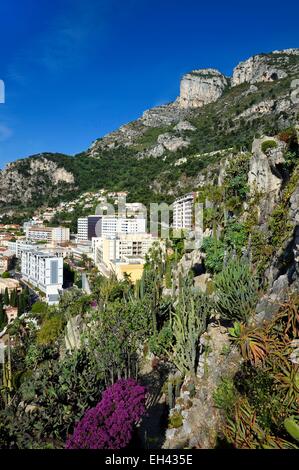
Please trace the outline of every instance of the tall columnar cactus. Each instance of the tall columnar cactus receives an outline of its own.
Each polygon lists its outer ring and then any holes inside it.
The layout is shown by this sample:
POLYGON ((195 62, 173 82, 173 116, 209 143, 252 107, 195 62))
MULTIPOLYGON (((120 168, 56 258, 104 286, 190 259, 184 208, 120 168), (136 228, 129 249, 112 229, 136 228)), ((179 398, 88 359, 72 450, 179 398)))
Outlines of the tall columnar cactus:
POLYGON ((168 381, 167 385, 168 397, 168 403, 169 409, 172 409, 174 406, 174 400, 173 383, 173 375, 170 375, 168 381))
POLYGON ((257 280, 251 272, 247 261, 232 259, 227 265, 224 270, 215 276, 214 282, 216 298, 216 309, 223 319, 232 320, 247 321, 254 308, 258 298, 258 284, 257 280))
POLYGON ((196 362, 198 354, 198 343, 200 335, 205 331, 210 307, 208 300, 206 296, 194 290, 192 283, 192 279, 184 279, 180 278, 180 291, 178 301, 171 319, 171 324, 175 341, 170 357, 172 361, 183 375, 188 374, 193 375, 195 372, 196 362))

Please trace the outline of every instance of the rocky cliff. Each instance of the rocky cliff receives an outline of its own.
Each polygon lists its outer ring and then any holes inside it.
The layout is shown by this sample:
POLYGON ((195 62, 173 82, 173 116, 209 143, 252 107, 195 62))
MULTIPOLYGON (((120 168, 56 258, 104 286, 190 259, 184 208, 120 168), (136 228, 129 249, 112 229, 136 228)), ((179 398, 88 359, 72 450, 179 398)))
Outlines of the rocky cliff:
POLYGON ((197 108, 217 100, 223 93, 226 88, 229 84, 229 79, 215 69, 203 69, 201 70, 195 70, 183 76, 180 86, 180 95, 178 99, 178 106, 184 108, 197 108))
POLYGON ((298 55, 298 49, 290 49, 282 51, 275 51, 271 54, 264 54, 256 55, 237 65, 233 72, 232 82, 232 86, 240 85, 245 82, 249 83, 266 82, 278 80, 287 77, 289 71, 299 70, 296 58, 298 55))

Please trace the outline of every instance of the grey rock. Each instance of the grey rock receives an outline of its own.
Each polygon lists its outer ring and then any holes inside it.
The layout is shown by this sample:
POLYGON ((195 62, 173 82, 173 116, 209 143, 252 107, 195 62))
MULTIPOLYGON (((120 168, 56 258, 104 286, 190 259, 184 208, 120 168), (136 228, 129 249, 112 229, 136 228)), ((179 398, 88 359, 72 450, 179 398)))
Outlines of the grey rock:
POLYGON ((195 70, 183 76, 180 86, 180 95, 177 100, 178 106, 184 109, 189 108, 198 108, 215 101, 222 95, 229 82, 228 78, 226 77, 217 70, 213 69, 203 69, 201 70, 195 70))

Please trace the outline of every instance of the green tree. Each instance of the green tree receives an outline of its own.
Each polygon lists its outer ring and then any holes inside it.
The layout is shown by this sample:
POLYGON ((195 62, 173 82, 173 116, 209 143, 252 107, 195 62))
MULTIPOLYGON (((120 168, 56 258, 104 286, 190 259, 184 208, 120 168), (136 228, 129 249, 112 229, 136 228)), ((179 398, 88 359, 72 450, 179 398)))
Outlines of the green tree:
POLYGON ((15 289, 13 289, 11 293, 9 302, 12 307, 17 307, 18 303, 18 299, 17 290, 15 289))
POLYGON ((9 303, 9 295, 8 288, 5 288, 3 299, 3 304, 5 305, 9 305, 10 301, 9 303))
POLYGON ((4 311, 3 306, 1 301, 0 304, 0 330, 1 332, 3 328, 4 328, 7 323, 7 317, 4 311))
POLYGON ((26 303, 25 296, 23 292, 22 292, 18 295, 17 302, 18 310, 18 314, 20 315, 25 312, 26 308, 26 303))

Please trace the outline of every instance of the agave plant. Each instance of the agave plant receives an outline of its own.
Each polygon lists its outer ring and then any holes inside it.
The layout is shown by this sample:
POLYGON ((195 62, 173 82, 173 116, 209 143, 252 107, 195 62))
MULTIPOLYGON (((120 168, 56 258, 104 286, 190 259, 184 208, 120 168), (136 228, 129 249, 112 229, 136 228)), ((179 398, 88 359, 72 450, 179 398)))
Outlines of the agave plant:
POLYGON ((244 325, 243 323, 235 322, 233 328, 229 328, 229 332, 231 339, 239 348, 242 356, 244 360, 249 361, 254 365, 264 361, 268 351, 268 345, 269 339, 265 334, 263 330, 244 325))
POLYGON ((299 422, 298 417, 291 416, 291 417, 286 418, 284 422, 284 426, 289 435, 294 439, 299 442, 299 422))
POLYGON ((276 368, 276 372, 274 372, 273 377, 276 383, 277 383, 278 389, 284 396, 283 402, 290 406, 297 403, 299 406, 299 365, 293 363, 285 357, 281 356, 279 361, 277 361, 276 368))
POLYGON ((269 434, 261 428, 257 421, 255 412, 250 405, 246 398, 241 398, 235 403, 234 417, 233 419, 229 418, 224 430, 224 435, 229 443, 233 444, 235 448, 246 449, 297 449, 296 445, 288 441, 269 434))

